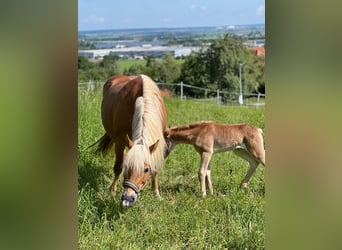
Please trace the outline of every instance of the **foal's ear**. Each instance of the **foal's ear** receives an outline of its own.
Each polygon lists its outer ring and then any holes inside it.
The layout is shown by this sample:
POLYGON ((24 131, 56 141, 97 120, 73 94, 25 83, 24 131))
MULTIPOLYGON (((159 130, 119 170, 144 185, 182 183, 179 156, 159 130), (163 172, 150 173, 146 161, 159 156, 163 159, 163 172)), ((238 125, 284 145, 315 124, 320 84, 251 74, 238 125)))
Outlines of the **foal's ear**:
POLYGON ((158 145, 159 141, 159 138, 153 145, 149 146, 150 153, 153 153, 156 149, 158 145))
POLYGON ((128 134, 126 135, 127 141, 127 143, 130 150, 134 145, 134 142, 129 138, 128 134))
POLYGON ((169 136, 169 129, 165 129, 163 132, 163 135, 166 140, 169 136))

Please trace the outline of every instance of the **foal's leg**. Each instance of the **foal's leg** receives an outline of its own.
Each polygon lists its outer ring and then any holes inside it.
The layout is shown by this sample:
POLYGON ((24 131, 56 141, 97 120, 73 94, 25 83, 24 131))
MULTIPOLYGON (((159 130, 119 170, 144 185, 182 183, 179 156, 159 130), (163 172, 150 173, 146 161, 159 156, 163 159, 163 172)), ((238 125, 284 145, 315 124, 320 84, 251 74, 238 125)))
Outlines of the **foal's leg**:
POLYGON ((114 166, 114 175, 115 173, 114 179, 110 187, 110 191, 112 195, 115 195, 117 188, 119 180, 120 175, 122 171, 122 164, 125 153, 124 147, 123 147, 118 144, 116 144, 115 147, 115 152, 116 158, 114 166))
POLYGON ((210 185, 211 191, 209 192, 212 192, 212 189, 210 175, 210 170, 208 170, 208 165, 210 161, 212 154, 208 152, 202 152, 201 155, 201 161, 199 170, 198 174, 200 183, 200 186, 203 197, 206 196, 206 192, 205 181, 207 175, 208 177, 209 180, 210 178, 210 185))
POLYGON ((243 149, 237 149, 233 151, 233 152, 240 157, 248 161, 250 166, 248 170, 246 175, 242 181, 240 185, 240 188, 243 189, 247 188, 249 180, 255 171, 257 167, 259 162, 253 157, 250 153, 243 149))
POLYGON ((161 197, 159 191, 158 184, 157 173, 155 173, 152 177, 152 189, 155 194, 156 194, 159 199, 161 199, 161 197))
POLYGON ((206 183, 209 188, 209 191, 212 196, 213 194, 213 189, 211 179, 211 173, 210 166, 210 162, 209 162, 207 167, 206 174, 206 183))
POLYGON ((254 159, 255 159, 264 166, 265 166, 265 150, 264 148, 262 135, 260 134, 258 137, 253 140, 248 140, 246 143, 247 150, 254 159))

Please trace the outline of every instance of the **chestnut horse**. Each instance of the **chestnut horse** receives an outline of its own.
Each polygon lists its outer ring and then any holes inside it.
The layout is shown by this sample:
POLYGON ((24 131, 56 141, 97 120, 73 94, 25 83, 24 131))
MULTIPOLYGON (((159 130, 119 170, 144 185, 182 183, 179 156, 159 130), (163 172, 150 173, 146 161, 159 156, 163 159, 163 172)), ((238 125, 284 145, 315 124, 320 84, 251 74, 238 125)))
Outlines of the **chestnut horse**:
POLYGON ((165 89, 160 89, 160 93, 162 97, 169 98, 171 98, 173 96, 173 92, 171 90, 164 88, 165 89))
POLYGON ((265 152, 263 143, 262 130, 258 128, 245 124, 220 124, 209 121, 200 122, 176 127, 171 127, 163 132, 168 146, 165 157, 172 151, 177 144, 181 143, 193 145, 198 153, 201 155, 201 161, 198 176, 199 176, 200 186, 203 196, 206 196, 206 189, 205 180, 206 180, 211 194, 213 194, 213 190, 211 180, 210 165, 209 165, 212 154, 219 152, 232 151, 240 157, 248 161, 250 166, 248 171, 245 177, 240 184, 240 188, 246 188, 250 178, 259 164, 260 163, 265 166, 265 152))
POLYGON ((137 201, 138 196, 152 176, 152 188, 158 197, 160 197, 158 188, 157 177, 157 172, 158 168, 163 162, 166 145, 163 133, 166 127, 166 112, 164 102, 155 83, 148 77, 144 75, 136 76, 120 76, 122 75, 109 78, 103 88, 103 98, 101 108, 102 123, 106 132, 97 143, 98 145, 97 151, 106 155, 115 144, 115 150, 114 179, 109 190, 114 194, 116 192, 120 174, 124 168, 124 191, 122 197, 122 206, 132 206, 137 201), (126 146, 130 147, 127 153, 124 151, 126 146))

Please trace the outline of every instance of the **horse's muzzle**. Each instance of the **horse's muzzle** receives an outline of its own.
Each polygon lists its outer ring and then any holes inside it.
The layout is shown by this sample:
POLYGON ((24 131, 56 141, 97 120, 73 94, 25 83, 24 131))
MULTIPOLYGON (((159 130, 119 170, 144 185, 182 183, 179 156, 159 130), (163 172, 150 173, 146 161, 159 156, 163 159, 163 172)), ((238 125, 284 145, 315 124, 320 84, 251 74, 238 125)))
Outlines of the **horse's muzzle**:
POLYGON ((129 180, 125 179, 123 184, 125 189, 125 190, 121 198, 123 207, 124 206, 133 206, 137 200, 139 195, 140 191, 139 187, 133 182, 129 180))
POLYGON ((126 189, 121 198, 122 202, 122 205, 125 206, 130 207, 128 206, 133 206, 138 199, 138 196, 136 192, 134 192, 128 193, 126 189))

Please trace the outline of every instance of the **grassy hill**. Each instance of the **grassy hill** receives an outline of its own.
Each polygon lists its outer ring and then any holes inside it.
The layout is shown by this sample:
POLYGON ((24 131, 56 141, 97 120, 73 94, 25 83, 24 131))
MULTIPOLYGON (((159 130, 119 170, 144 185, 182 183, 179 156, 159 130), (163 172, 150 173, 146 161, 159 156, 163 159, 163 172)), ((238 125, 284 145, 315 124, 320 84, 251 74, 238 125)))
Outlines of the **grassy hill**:
MULTIPOLYGON (((213 156, 211 163, 211 167, 214 195, 202 199, 197 175, 200 158, 192 146, 188 145, 179 145, 168 157, 163 168, 159 170, 159 185, 162 198, 160 202, 151 191, 151 184, 147 185, 140 198, 140 202, 131 208, 121 208, 122 178, 115 198, 110 196, 109 189, 113 176, 114 157, 101 158, 84 149, 97 140, 104 132, 100 117, 101 89, 89 90, 79 87, 79 96, 78 126, 79 142, 78 189, 79 196, 78 203, 79 249, 239 249, 265 249, 265 169, 260 165, 252 177, 247 191, 239 191, 238 187, 248 168, 248 163, 232 153, 220 153, 213 156)), ((165 100, 168 117, 168 124, 177 125, 203 120, 212 120, 224 123, 247 123, 264 129, 264 108, 255 108, 224 106, 220 106, 214 103, 204 103, 193 101, 182 101, 176 98, 165 100)))

